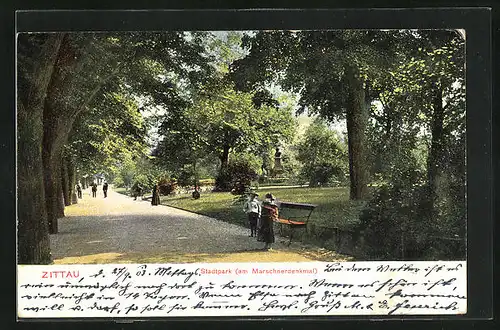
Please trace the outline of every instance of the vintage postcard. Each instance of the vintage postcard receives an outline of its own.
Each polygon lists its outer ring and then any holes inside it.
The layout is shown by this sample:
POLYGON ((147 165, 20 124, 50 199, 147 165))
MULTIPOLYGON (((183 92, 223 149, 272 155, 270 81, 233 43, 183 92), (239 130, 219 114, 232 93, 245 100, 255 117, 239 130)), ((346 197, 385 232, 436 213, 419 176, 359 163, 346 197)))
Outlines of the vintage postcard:
POLYGON ((17 64, 18 310, 19 319, 48 318, 192 317, 197 316, 244 317, 348 315, 352 316, 455 315, 467 313, 467 282, 466 41, 468 36, 465 29, 321 29, 118 31, 94 31, 18 32, 16 47, 17 64))

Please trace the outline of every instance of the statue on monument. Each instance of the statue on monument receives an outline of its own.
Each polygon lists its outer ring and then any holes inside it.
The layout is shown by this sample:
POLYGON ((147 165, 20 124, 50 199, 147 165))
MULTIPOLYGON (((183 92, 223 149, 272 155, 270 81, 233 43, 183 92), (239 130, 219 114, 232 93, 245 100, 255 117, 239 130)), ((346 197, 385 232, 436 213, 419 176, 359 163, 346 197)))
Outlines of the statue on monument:
POLYGON ((281 152, 279 148, 280 147, 276 148, 275 158, 274 169, 275 172, 282 170, 281 157, 281 152))

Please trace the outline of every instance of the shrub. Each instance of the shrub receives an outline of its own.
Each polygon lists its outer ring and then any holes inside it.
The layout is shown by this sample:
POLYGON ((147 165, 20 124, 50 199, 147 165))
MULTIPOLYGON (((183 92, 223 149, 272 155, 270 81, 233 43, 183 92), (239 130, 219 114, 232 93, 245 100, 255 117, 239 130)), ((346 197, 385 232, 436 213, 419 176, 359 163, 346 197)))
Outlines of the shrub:
POLYGON ((349 164, 347 146, 345 142, 341 140, 337 133, 329 128, 326 122, 316 119, 307 129, 303 140, 298 144, 297 149, 298 153, 297 160, 301 161, 303 165, 300 172, 300 177, 301 181, 309 181, 311 186, 325 186, 329 185, 334 181, 345 182, 349 164))
POLYGON ((168 195, 177 189, 177 182, 175 178, 169 179, 171 178, 161 178, 159 181, 159 189, 160 195, 168 195))
POLYGON ((415 231, 413 213, 415 208, 411 201, 414 194, 397 186, 382 185, 378 190, 362 212, 360 218, 360 225, 358 229, 363 238, 365 244, 364 248, 366 253, 370 258, 386 260, 395 259, 404 259, 404 244, 417 244, 419 233, 415 231), (410 233, 410 238, 406 235, 410 233))
POLYGON ((215 186, 214 190, 217 191, 230 191, 231 189, 231 182, 232 180, 230 170, 228 168, 220 170, 215 180, 215 186))
MULTIPOLYGON (((358 235, 363 238, 363 249, 369 258, 384 260, 418 260, 453 259, 465 257, 465 243, 462 239, 465 233, 460 228, 465 226, 465 217, 452 212, 448 212, 441 208, 432 208, 430 199, 429 186, 422 184, 407 184, 386 184, 381 186, 369 202, 360 215, 360 225, 357 229, 358 235)), ((444 199, 450 199, 446 195, 444 199)))
POLYGON ((257 179, 258 176, 255 170, 249 162, 245 159, 237 159, 230 162, 225 170, 221 171, 217 177, 215 183, 217 191, 230 191, 238 195, 242 194, 250 188, 252 181, 257 179))
POLYGON ((306 172, 303 176, 307 175, 311 186, 327 186, 331 184, 336 181, 342 180, 344 175, 341 168, 335 164, 327 163, 321 163, 310 166, 305 166, 304 169, 306 172))

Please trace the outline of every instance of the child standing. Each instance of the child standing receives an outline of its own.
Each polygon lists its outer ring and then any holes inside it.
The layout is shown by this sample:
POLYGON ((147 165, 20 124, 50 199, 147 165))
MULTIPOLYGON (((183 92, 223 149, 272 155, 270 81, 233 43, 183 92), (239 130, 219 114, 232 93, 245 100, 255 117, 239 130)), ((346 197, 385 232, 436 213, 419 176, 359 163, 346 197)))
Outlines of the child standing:
POLYGON ((244 212, 248 214, 248 219, 250 226, 251 232, 250 237, 254 237, 254 235, 257 236, 257 223, 259 218, 261 214, 261 205, 257 198, 259 194, 255 193, 252 193, 247 201, 244 206, 244 212))

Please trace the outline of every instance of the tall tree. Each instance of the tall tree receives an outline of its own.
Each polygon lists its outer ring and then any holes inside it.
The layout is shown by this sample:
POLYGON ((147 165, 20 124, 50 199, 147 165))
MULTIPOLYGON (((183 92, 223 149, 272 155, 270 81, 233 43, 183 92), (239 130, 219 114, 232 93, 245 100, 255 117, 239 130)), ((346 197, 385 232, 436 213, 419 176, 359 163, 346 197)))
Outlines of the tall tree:
POLYGON ((361 199, 366 196, 367 188, 366 140, 365 135, 371 101, 370 89, 370 76, 372 72, 386 68, 392 55, 392 43, 398 43, 394 33, 375 31, 358 31, 342 30, 344 31, 259 32, 253 38, 246 37, 243 44, 251 50, 248 56, 235 62, 232 68, 232 76, 238 87, 244 90, 262 88, 262 85, 271 81, 276 81, 287 90, 300 94, 300 102, 301 110, 319 114, 326 119, 346 118, 347 122, 350 174, 350 199, 361 199))
POLYGON ((18 89, 17 108, 18 141, 17 146, 18 205, 18 263, 23 264, 31 263, 38 264, 45 264, 50 262, 50 252, 42 166, 43 113, 45 96, 64 34, 20 34, 17 41, 19 54, 17 64, 18 89))
POLYGON ((416 258, 462 258, 465 252, 464 238, 466 220, 465 181, 465 109, 464 40, 456 31, 435 30, 431 31, 406 31, 407 44, 402 47, 393 67, 374 81, 380 106, 372 108, 372 128, 371 141, 374 154, 381 158, 384 166, 376 169, 382 175, 383 183, 362 216, 362 225, 365 239, 378 256, 385 255, 416 258), (438 238, 454 238, 458 244, 445 240, 438 238), (386 239, 381 243, 380 238, 381 233, 386 235, 386 239))
POLYGON ((111 65, 110 56, 97 58, 98 54, 103 56, 106 51, 102 46, 98 36, 94 35, 66 34, 63 39, 58 53, 54 71, 51 77, 44 108, 44 120, 43 155, 45 189, 50 233, 58 233, 57 219, 64 216, 63 191, 61 180, 61 169, 63 148, 67 141, 74 122, 78 115, 87 109, 95 99, 101 89, 113 76, 116 72, 105 70, 111 65), (101 72, 96 71, 101 68, 101 72))
POLYGON ((282 140, 290 139, 294 135, 295 126, 290 107, 277 108, 266 105, 256 108, 252 100, 253 94, 237 92, 227 88, 226 89, 210 92, 205 91, 193 106, 174 116, 167 115, 161 131, 167 138, 160 147, 165 155, 170 155, 165 158, 166 163, 171 159, 176 163, 182 160, 177 157, 191 155, 185 160, 190 162, 202 153, 208 154, 213 153, 219 157, 221 172, 228 166, 230 152, 259 151, 264 147, 275 146, 282 140))
MULTIPOLYGON (((465 76, 464 41, 458 32, 443 30, 439 31, 421 31, 416 35, 421 45, 414 56, 400 69, 399 73, 412 87, 419 97, 418 101, 421 111, 420 116, 430 132, 430 143, 427 162, 427 177, 429 192, 430 209, 434 213, 433 218, 437 218, 438 210, 437 203, 450 193, 449 187, 446 183, 449 175, 449 155, 454 152, 449 148, 453 146, 457 147, 456 141, 462 139, 465 132, 465 76)), ((461 148, 465 160, 465 144, 461 148)))

